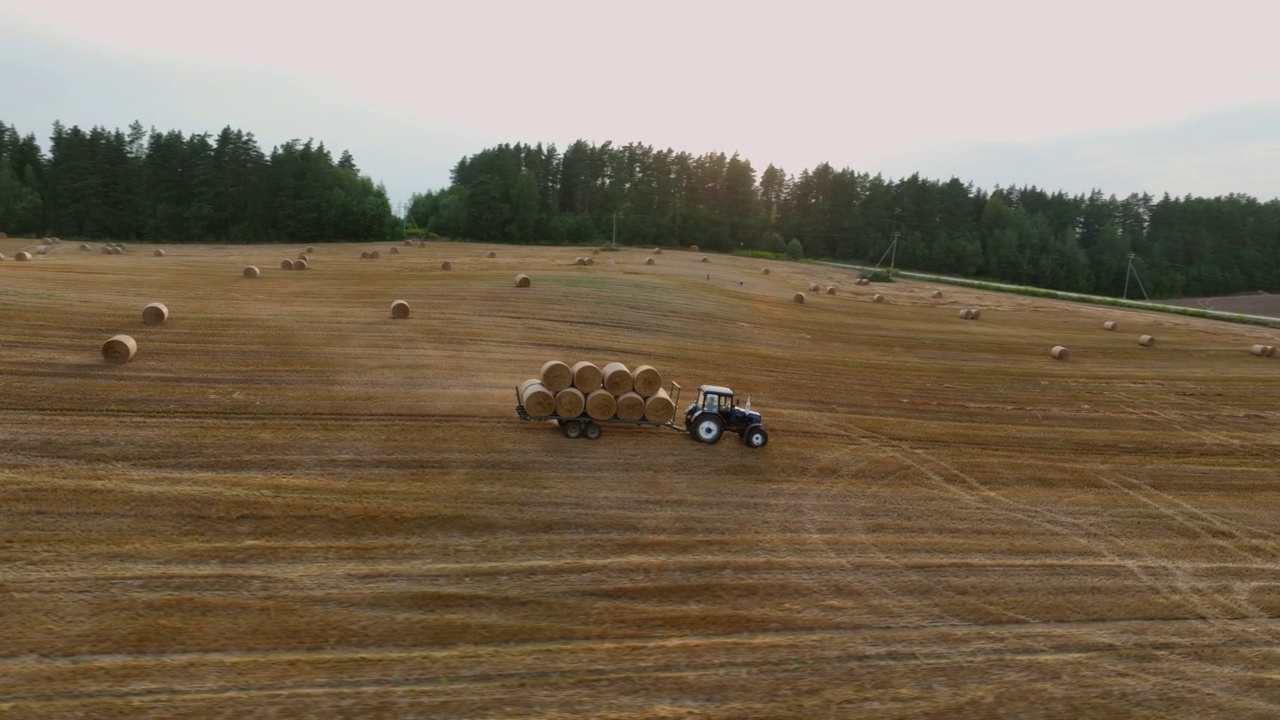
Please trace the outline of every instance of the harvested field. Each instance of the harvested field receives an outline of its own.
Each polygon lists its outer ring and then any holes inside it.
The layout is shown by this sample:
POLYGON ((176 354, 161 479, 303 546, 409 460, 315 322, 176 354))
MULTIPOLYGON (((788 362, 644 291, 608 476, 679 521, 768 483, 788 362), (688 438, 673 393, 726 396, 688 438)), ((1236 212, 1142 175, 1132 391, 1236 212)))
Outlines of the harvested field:
POLYGON ((1157 301, 1165 304, 1218 311, 1280 318, 1280 295, 1260 292, 1248 294, 1213 297, 1189 298, 1157 301))
MULTIPOLYGON (((1249 355, 1252 344, 1280 345, 1271 329, 948 287, 941 302, 927 283, 876 284, 886 303, 839 269, 761 260, 674 252, 646 268, 647 248, 609 253, 615 266, 573 267, 573 248, 507 246, 481 262, 486 247, 440 243, 436 261, 409 252, 386 264, 359 260, 360 245, 335 245, 315 270, 241 279, 245 265, 269 267, 297 246, 183 246, 159 265, 146 253, 106 257, 62 244, 32 263, 0 263, 0 617, 0 717, 690 717, 1273 717, 1280 713, 1280 361, 1249 355), (672 430, 606 425, 601 440, 567 440, 553 423, 521 423, 514 414, 515 387, 550 358, 653 365, 684 388, 677 415, 699 383, 723 384, 750 396, 772 436, 766 449, 750 451, 732 435, 710 447, 672 430), (125 366, 102 362, 101 342, 126 328, 145 351, 125 366), (137 309, 158 297, 182 312, 163 326, 139 325, 137 309), (790 295, 814 276, 843 290, 795 306, 790 295), (392 297, 424 309, 407 323, 388 317, 392 297), (960 307, 983 307, 983 322, 956 322, 960 307), (477 258, 441 274, 438 257, 477 258), (538 278, 527 291, 511 286, 518 271, 538 278), (1048 357, 1056 344, 1071 348, 1069 363, 1048 357), (1137 346, 1138 334, 1159 337, 1158 349, 1137 346)), ((16 252, 31 241, 3 239, 0 252, 16 252)))

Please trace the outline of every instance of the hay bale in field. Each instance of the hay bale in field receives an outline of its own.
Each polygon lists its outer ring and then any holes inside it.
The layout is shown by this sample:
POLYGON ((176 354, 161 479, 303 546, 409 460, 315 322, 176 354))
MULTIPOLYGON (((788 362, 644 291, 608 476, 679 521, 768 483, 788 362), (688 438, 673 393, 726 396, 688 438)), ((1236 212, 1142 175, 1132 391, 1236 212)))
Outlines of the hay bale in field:
POLYGON ((280 263, 280 268, 283 270, 293 270, 293 261, 289 259, 283 259, 280 263))
POLYGON ((392 246, 389 250, 390 255, 391 254, 398 254, 400 251, 398 247, 394 246, 392 246))
POLYGON ((59 244, 62 242, 59 238, 55 236, 50 238, 50 242, 55 245, 59 244))
POLYGON ((111 255, 115 249, 113 245, 108 244, 103 246, 100 252, 105 255, 111 255))
POLYGON ((820 288, 818 284, 810 282, 807 288, 809 292, 818 292, 820 288))
POLYGON ((1 254, 0 252, 0 261, 4 261, 6 259, 2 252, 1 254))
POLYGON ((307 254, 315 254, 317 251, 315 247, 313 246, 309 246, 303 251, 307 254))
POLYGON ((1259 344, 1255 344, 1250 349, 1250 353, 1256 356, 1263 357, 1269 357, 1271 353, 1272 348, 1269 346, 1259 344))
POLYGON ((575 259, 575 265, 580 266, 586 266, 586 258, 580 256, 575 259))
POLYGON ((879 303, 884 302, 885 297, 881 294, 874 294, 873 297, 873 301, 879 303))
POLYGON ((1118 326, 1116 321, 1107 321, 1103 323, 1103 329, 1105 330, 1112 331, 1116 330, 1118 326))
POLYGON ((307 252, 303 251, 298 254, 296 258, 305 260, 309 259, 308 256, 307 252))
POLYGON ((944 296, 940 290, 936 290, 932 292, 931 297, 934 299, 940 299, 944 296))
POLYGON ((973 318, 973 310, 968 308, 964 308, 959 311, 958 316, 962 319, 969 320, 973 318))
POLYGON ((826 294, 831 295, 835 295, 838 289, 834 286, 827 286, 826 291, 825 289, 826 294))
POLYGON ((709 263, 709 257, 707 256, 702 256, 700 260, 700 262, 707 263, 709 263))
POLYGON ((416 244, 419 249, 422 249, 426 247, 426 242, 424 241, 420 241, 416 244))
POLYGON ((593 258, 588 256, 584 258, 585 262, 584 264, 587 266, 593 266, 594 264, 594 260, 593 258))
POLYGON ((585 403, 588 416, 596 420, 606 420, 613 417, 617 409, 617 402, 614 396, 605 389, 602 388, 587 394, 585 403))
POLYGON ((371 254, 367 251, 362 251, 360 257, 363 259, 369 259, 371 254))
POLYGON ((165 257, 165 251, 159 248, 153 249, 153 255, 156 257, 165 257))
POLYGON ((674 417, 675 407, 673 402, 665 390, 659 389, 656 393, 646 399, 644 417, 648 421, 663 423, 671 421, 674 417))
POLYGON ((870 284, 870 280, 866 278, 860 278, 855 281, 855 285, 866 286, 870 284))
POLYGON ((550 416, 556 412, 556 402, 555 395, 541 384, 537 379, 530 379, 523 382, 519 387, 519 398, 527 413, 536 416, 550 416))
POLYGON ((651 257, 647 258, 644 264, 647 265, 654 265, 655 263, 655 259, 651 257))
POLYGON ((581 415, 585 408, 585 394, 576 388, 570 387, 555 393, 556 414, 562 417, 577 417, 581 415))
POLYGON ((662 377, 657 369, 649 365, 639 365, 632 373, 634 391, 643 397, 647 398, 655 394, 661 389, 662 377))
POLYGON ((623 364, 619 362, 612 362, 607 364, 602 368, 603 388, 616 397, 633 390, 634 386, 634 379, 630 370, 623 364))
POLYGON ((549 390, 554 393, 558 392, 572 386, 574 377, 573 372, 567 364, 558 360, 548 360, 541 368, 539 374, 540 382, 549 390))
POLYGON ((413 244, 412 240, 406 239, 402 243, 404 247, 411 247, 414 245, 413 244))
POLYGON ((1276 353, 1276 348, 1273 346, 1267 346, 1267 357, 1274 357, 1276 353))
POLYGON ((976 308, 971 310, 971 319, 976 320, 981 320, 981 310, 976 308))
POLYGON ((663 252, 662 251, 661 247, 656 247, 652 250, 654 254, 660 254, 663 252))
POLYGON ((1050 352, 1052 358, 1059 360, 1067 360, 1069 352, 1067 348, 1062 346, 1054 346, 1050 352))
POLYGON ((410 308, 408 303, 403 300, 396 300, 391 305, 391 317, 394 319, 404 319, 409 317, 410 313, 410 308))
POLYGON ((118 364, 126 363, 132 359, 136 353, 137 347, 135 340, 130 336, 121 334, 112 337, 103 344, 101 351, 104 360, 118 364))
POLYGON ((294 270, 298 271, 305 270, 309 269, 309 261, 305 259, 298 259, 293 261, 292 265, 294 270))
POLYGON ((26 261, 31 261, 32 257, 29 252, 21 251, 16 254, 14 259, 21 262, 26 261))
POLYGON ((531 280, 526 274, 517 274, 514 281, 517 288, 527 288, 531 286, 531 280))
POLYGON ((492 251, 488 251, 490 252, 487 252, 485 257, 488 258, 493 259, 491 258, 496 258, 496 252, 492 251))
POLYGON ((110 248, 110 254, 115 255, 119 255, 123 253, 123 248, 118 246, 110 248))
POLYGON ((49 247, 48 245, 37 245, 35 249, 36 255, 47 255, 49 247))
POLYGON ((603 386, 603 375, 599 367, 588 361, 579 361, 570 368, 573 376, 573 386, 586 393, 594 392, 603 386))
POLYGON ((770 273, 770 269, 766 267, 761 269, 761 273, 765 275, 769 275, 770 273))
POLYGON ((83 252, 84 251, 91 251, 92 247, 88 244, 82 244, 79 246, 79 250, 83 252))
POLYGON ((169 313, 167 306, 162 303, 154 302, 145 306, 142 312, 142 319, 145 324, 150 325, 162 324, 167 320, 169 313))
POLYGON ((440 269, 444 271, 452 271, 452 266, 451 262, 447 261, 443 261, 441 264, 440 269))
POLYGON ((260 277, 260 271, 258 267, 254 266, 246 266, 242 272, 242 277, 250 279, 260 277))
POLYGON ((115 247, 122 251, 124 251, 127 249, 127 245, 125 243, 117 242, 115 245, 115 247))
POLYGON ((378 250, 374 250, 370 252, 369 257, 372 259, 379 259, 380 257, 380 253, 378 250))
POLYGON ((793 301, 798 304, 803 304, 806 299, 805 293, 798 292, 793 295, 793 301))
POLYGON ((695 252, 699 251, 698 245, 694 244, 690 244, 687 249, 690 251, 695 252))
POLYGON ((616 404, 616 415, 619 419, 628 420, 638 420, 644 418, 645 406, 645 402, 643 397, 639 394, 635 392, 628 392, 617 397, 616 404))
POLYGON ((1153 346, 1155 342, 1155 337, 1148 335, 1141 335, 1138 340, 1138 345, 1145 347, 1149 347, 1153 346))

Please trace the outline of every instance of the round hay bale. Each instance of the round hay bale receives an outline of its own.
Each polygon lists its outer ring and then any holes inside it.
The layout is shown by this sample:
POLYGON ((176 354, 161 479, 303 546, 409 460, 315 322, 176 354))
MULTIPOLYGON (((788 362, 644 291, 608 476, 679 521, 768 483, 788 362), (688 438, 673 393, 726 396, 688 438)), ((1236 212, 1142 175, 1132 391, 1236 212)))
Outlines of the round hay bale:
POLYGON ((519 388, 519 398, 527 413, 536 416, 549 416, 554 414, 556 410, 556 399, 554 394, 546 388, 536 379, 531 379, 523 382, 519 388))
POLYGON ((309 269, 309 261, 305 259, 298 259, 293 261, 292 265, 294 270, 298 271, 305 270, 309 269))
POLYGON ((62 241, 57 237, 51 237, 50 240, 51 244, 60 244, 62 241))
POLYGON ((1118 326, 1116 321, 1107 321, 1103 323, 1103 329, 1105 330, 1112 331, 1116 330, 1118 326))
POLYGON ((570 387, 555 393, 556 414, 562 417, 579 417, 585 409, 585 394, 576 388, 570 387))
POLYGON ((940 299, 943 297, 943 293, 939 290, 932 291, 931 297, 934 299, 940 299))
POLYGON ((371 254, 367 251, 362 251, 360 257, 363 259, 369 259, 371 254))
POLYGON ((404 319, 409 317, 410 313, 410 308, 408 303, 403 300, 396 300, 391 305, 391 317, 394 319, 404 319))
POLYGON ((115 245, 115 247, 122 251, 123 251, 127 250, 127 246, 125 243, 117 242, 115 245))
POLYGON ((315 254, 317 251, 315 247, 313 246, 308 246, 305 251, 306 254, 315 254))
POLYGON ((835 295, 838 289, 834 286, 827 286, 826 291, 825 289, 826 294, 831 295, 835 295))
POLYGON ((242 277, 250 279, 260 277, 260 271, 258 267, 254 266, 246 266, 242 272, 242 277))
POLYGON ((616 404, 616 415, 619 419, 628 420, 638 420, 644 418, 645 406, 645 402, 643 397, 639 394, 635 392, 627 392, 617 397, 616 404))
POLYGON ((769 275, 770 273, 770 269, 766 267, 761 269, 761 273, 765 275, 769 275))
POLYGON ((292 260, 288 259, 283 259, 280 263, 280 268, 283 270, 293 270, 293 264, 292 260))
POLYGON ((134 339, 130 336, 121 334, 112 337, 104 343, 101 350, 103 358, 108 362, 119 364, 127 363, 136 355, 137 345, 134 339))
POLYGON ((972 319, 972 315, 973 311, 969 308, 965 308, 960 310, 958 314, 961 319, 967 320, 972 319))
POLYGON ((793 295, 793 301, 798 304, 803 304, 806 299, 805 293, 798 292, 793 295))
POLYGON ((614 396, 605 389, 602 388, 586 394, 586 411, 589 417, 595 420, 606 420, 613 417, 617 409, 617 402, 614 396))
POLYGON ((602 368, 603 388, 616 397, 633 390, 634 386, 634 379, 630 370, 623 364, 619 362, 612 362, 607 364, 602 368))
POLYGON ((646 399, 644 417, 647 421, 662 423, 670 422, 674 418, 675 406, 666 390, 659 389, 656 393, 646 399))
POLYGON ((586 266, 586 257, 577 257, 575 260, 575 265, 580 266, 586 266))
POLYGON ((976 308, 971 310, 971 319, 976 320, 980 320, 981 316, 981 310, 976 308))
POLYGON ((392 246, 389 250, 390 255, 391 254, 398 254, 400 251, 398 247, 394 246, 392 246))
POLYGON ((1153 346, 1155 342, 1155 337, 1148 335, 1141 335, 1138 340, 1138 345, 1145 347, 1149 347, 1153 346))
POLYGON ((690 251, 695 252, 699 251, 698 245, 694 244, 690 244, 687 249, 690 251))
POLYGON ((594 260, 593 258, 588 256, 584 258, 585 262, 584 264, 587 266, 593 266, 594 264, 594 260))
POLYGON ((1274 357, 1276 353, 1276 348, 1273 346, 1267 346, 1267 357, 1274 357))
POLYGON ((49 247, 48 245, 38 245, 35 249, 36 255, 47 255, 49 247))
POLYGON ((487 252, 485 257, 488 258, 496 258, 496 252, 492 251, 488 251, 490 252, 487 252))
POLYGON ((554 393, 558 392, 572 386, 574 377, 571 368, 565 363, 558 360, 548 360, 540 369, 539 376, 541 384, 554 393))
POLYGON ((369 257, 372 259, 379 259, 380 257, 380 253, 378 250, 374 250, 370 252, 369 257))
POLYGON ((33 258, 30 253, 23 251, 19 251, 15 256, 15 260, 20 262, 25 261, 29 261, 33 258))
POLYGON ((162 249, 156 248, 153 252, 154 257, 164 257, 166 252, 162 249))
POLYGON ((412 247, 413 245, 413 241, 408 239, 404 239, 402 243, 404 247, 412 247))
POLYGON ((818 284, 810 282, 807 288, 809 292, 818 292, 820 288, 818 284))
POLYGON ((121 247, 118 246, 110 248, 110 254, 114 255, 118 255, 122 254, 123 250, 121 247))
POLYGON ((603 375, 599 367, 588 361, 579 361, 570 368, 573 376, 573 386, 586 393, 590 393, 600 389, 603 385, 603 375))
POLYGON ((113 245, 107 244, 102 247, 101 253, 105 255, 111 255, 115 249, 113 245))
POLYGON ((1069 352, 1068 349, 1062 346, 1054 346, 1050 352, 1051 357, 1057 360, 1067 360, 1069 352))
POLYGON ((529 288, 531 285, 531 280, 526 274, 517 274, 514 281, 517 288, 529 288))
POLYGON ((592 249, 592 254, 594 255, 599 253, 600 252, 600 248, 597 247, 592 249))
POLYGON ((657 369, 649 365, 639 365, 632 373, 634 391, 645 398, 651 397, 661 389, 662 377, 657 369))
POLYGON ((702 256, 700 260, 700 262, 707 263, 709 263, 709 257, 707 256, 702 256))
POLYGON ((80 251, 91 251, 92 247, 88 244, 82 244, 78 247, 80 251))
POLYGON ((2 252, 1 254, 0 252, 0 261, 4 261, 6 259, 2 252))
POLYGON ((422 249, 426 247, 426 242, 424 241, 420 241, 416 244, 418 248, 422 249))
POLYGON ((444 271, 452 271, 452 266, 451 262, 447 261, 443 261, 441 264, 440 269, 444 271))
POLYGON ((303 251, 298 253, 297 258, 300 259, 307 260, 308 256, 307 252, 303 251))
POLYGON ((661 247, 656 247, 652 250, 654 254, 662 254, 662 250, 661 247))
POLYGON ((1268 346, 1259 344, 1255 344, 1250 349, 1250 353, 1256 356, 1263 357, 1269 357, 1271 348, 1268 346))
POLYGON ((884 296, 881 294, 875 294, 873 297, 873 301, 878 303, 882 303, 884 300, 884 296))
POLYGON ((655 263, 655 259, 651 257, 647 258, 644 264, 647 265, 654 265, 655 263))
POLYGON ((154 302, 145 306, 142 312, 142 319, 145 324, 150 325, 162 324, 167 320, 169 313, 167 306, 162 303, 154 302))

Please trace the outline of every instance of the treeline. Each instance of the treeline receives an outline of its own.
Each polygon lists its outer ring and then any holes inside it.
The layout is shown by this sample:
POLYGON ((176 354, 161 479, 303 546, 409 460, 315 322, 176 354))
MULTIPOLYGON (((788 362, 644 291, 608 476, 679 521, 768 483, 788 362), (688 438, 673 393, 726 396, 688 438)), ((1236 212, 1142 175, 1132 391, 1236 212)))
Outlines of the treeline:
POLYGON ((344 151, 336 162, 322 143, 291 141, 264 153, 251 133, 225 128, 215 136, 144 128, 135 121, 126 132, 95 127, 87 131, 54 123, 47 157, 33 134, 24 135, 0 121, 0 229, 12 235, 54 235, 74 238, 185 242, 252 242, 386 239, 400 231, 384 189, 360 174, 350 153, 344 151))
POLYGON ((722 251, 763 250, 780 253, 796 238, 808 257, 876 263, 897 236, 896 259, 900 267, 1106 295, 1121 295, 1131 252, 1140 278, 1151 296, 1209 295, 1258 290, 1280 291, 1280 199, 1263 202, 1241 193, 1212 198, 1130 195, 1122 199, 1097 192, 1078 196, 1031 187, 998 187, 989 192, 959 180, 936 181, 914 175, 898 180, 824 164, 792 176, 771 165, 758 174, 747 159, 718 153, 694 155, 637 144, 618 146, 577 141, 560 154, 554 145, 503 144, 461 159, 453 169, 451 187, 414 196, 409 215, 417 224, 445 236, 524 243, 586 243, 611 239, 615 223, 618 242, 635 245, 689 246, 722 251))

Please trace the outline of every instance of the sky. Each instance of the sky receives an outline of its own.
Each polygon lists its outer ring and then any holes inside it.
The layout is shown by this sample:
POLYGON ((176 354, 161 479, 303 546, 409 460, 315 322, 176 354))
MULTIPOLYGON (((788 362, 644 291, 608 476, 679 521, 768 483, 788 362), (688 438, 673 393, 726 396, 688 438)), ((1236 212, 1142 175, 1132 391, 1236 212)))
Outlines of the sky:
POLYGON ((257 0, 0 0, 0 119, 46 142, 52 124, 124 128, 135 119, 161 130, 215 133, 226 125, 253 132, 265 149, 293 138, 322 140, 335 155, 350 149, 362 171, 384 184, 396 205, 415 193, 448 186, 450 169, 460 158, 501 142, 635 142, 692 153, 737 152, 761 172, 770 163, 794 175, 821 162, 889 176, 957 177, 980 187, 1035 185, 1051 190, 1214 196, 1238 191, 1269 200, 1280 196, 1280 5, 1273 0, 1121 0, 781 1, 437 0, 348 2, 257 0))

